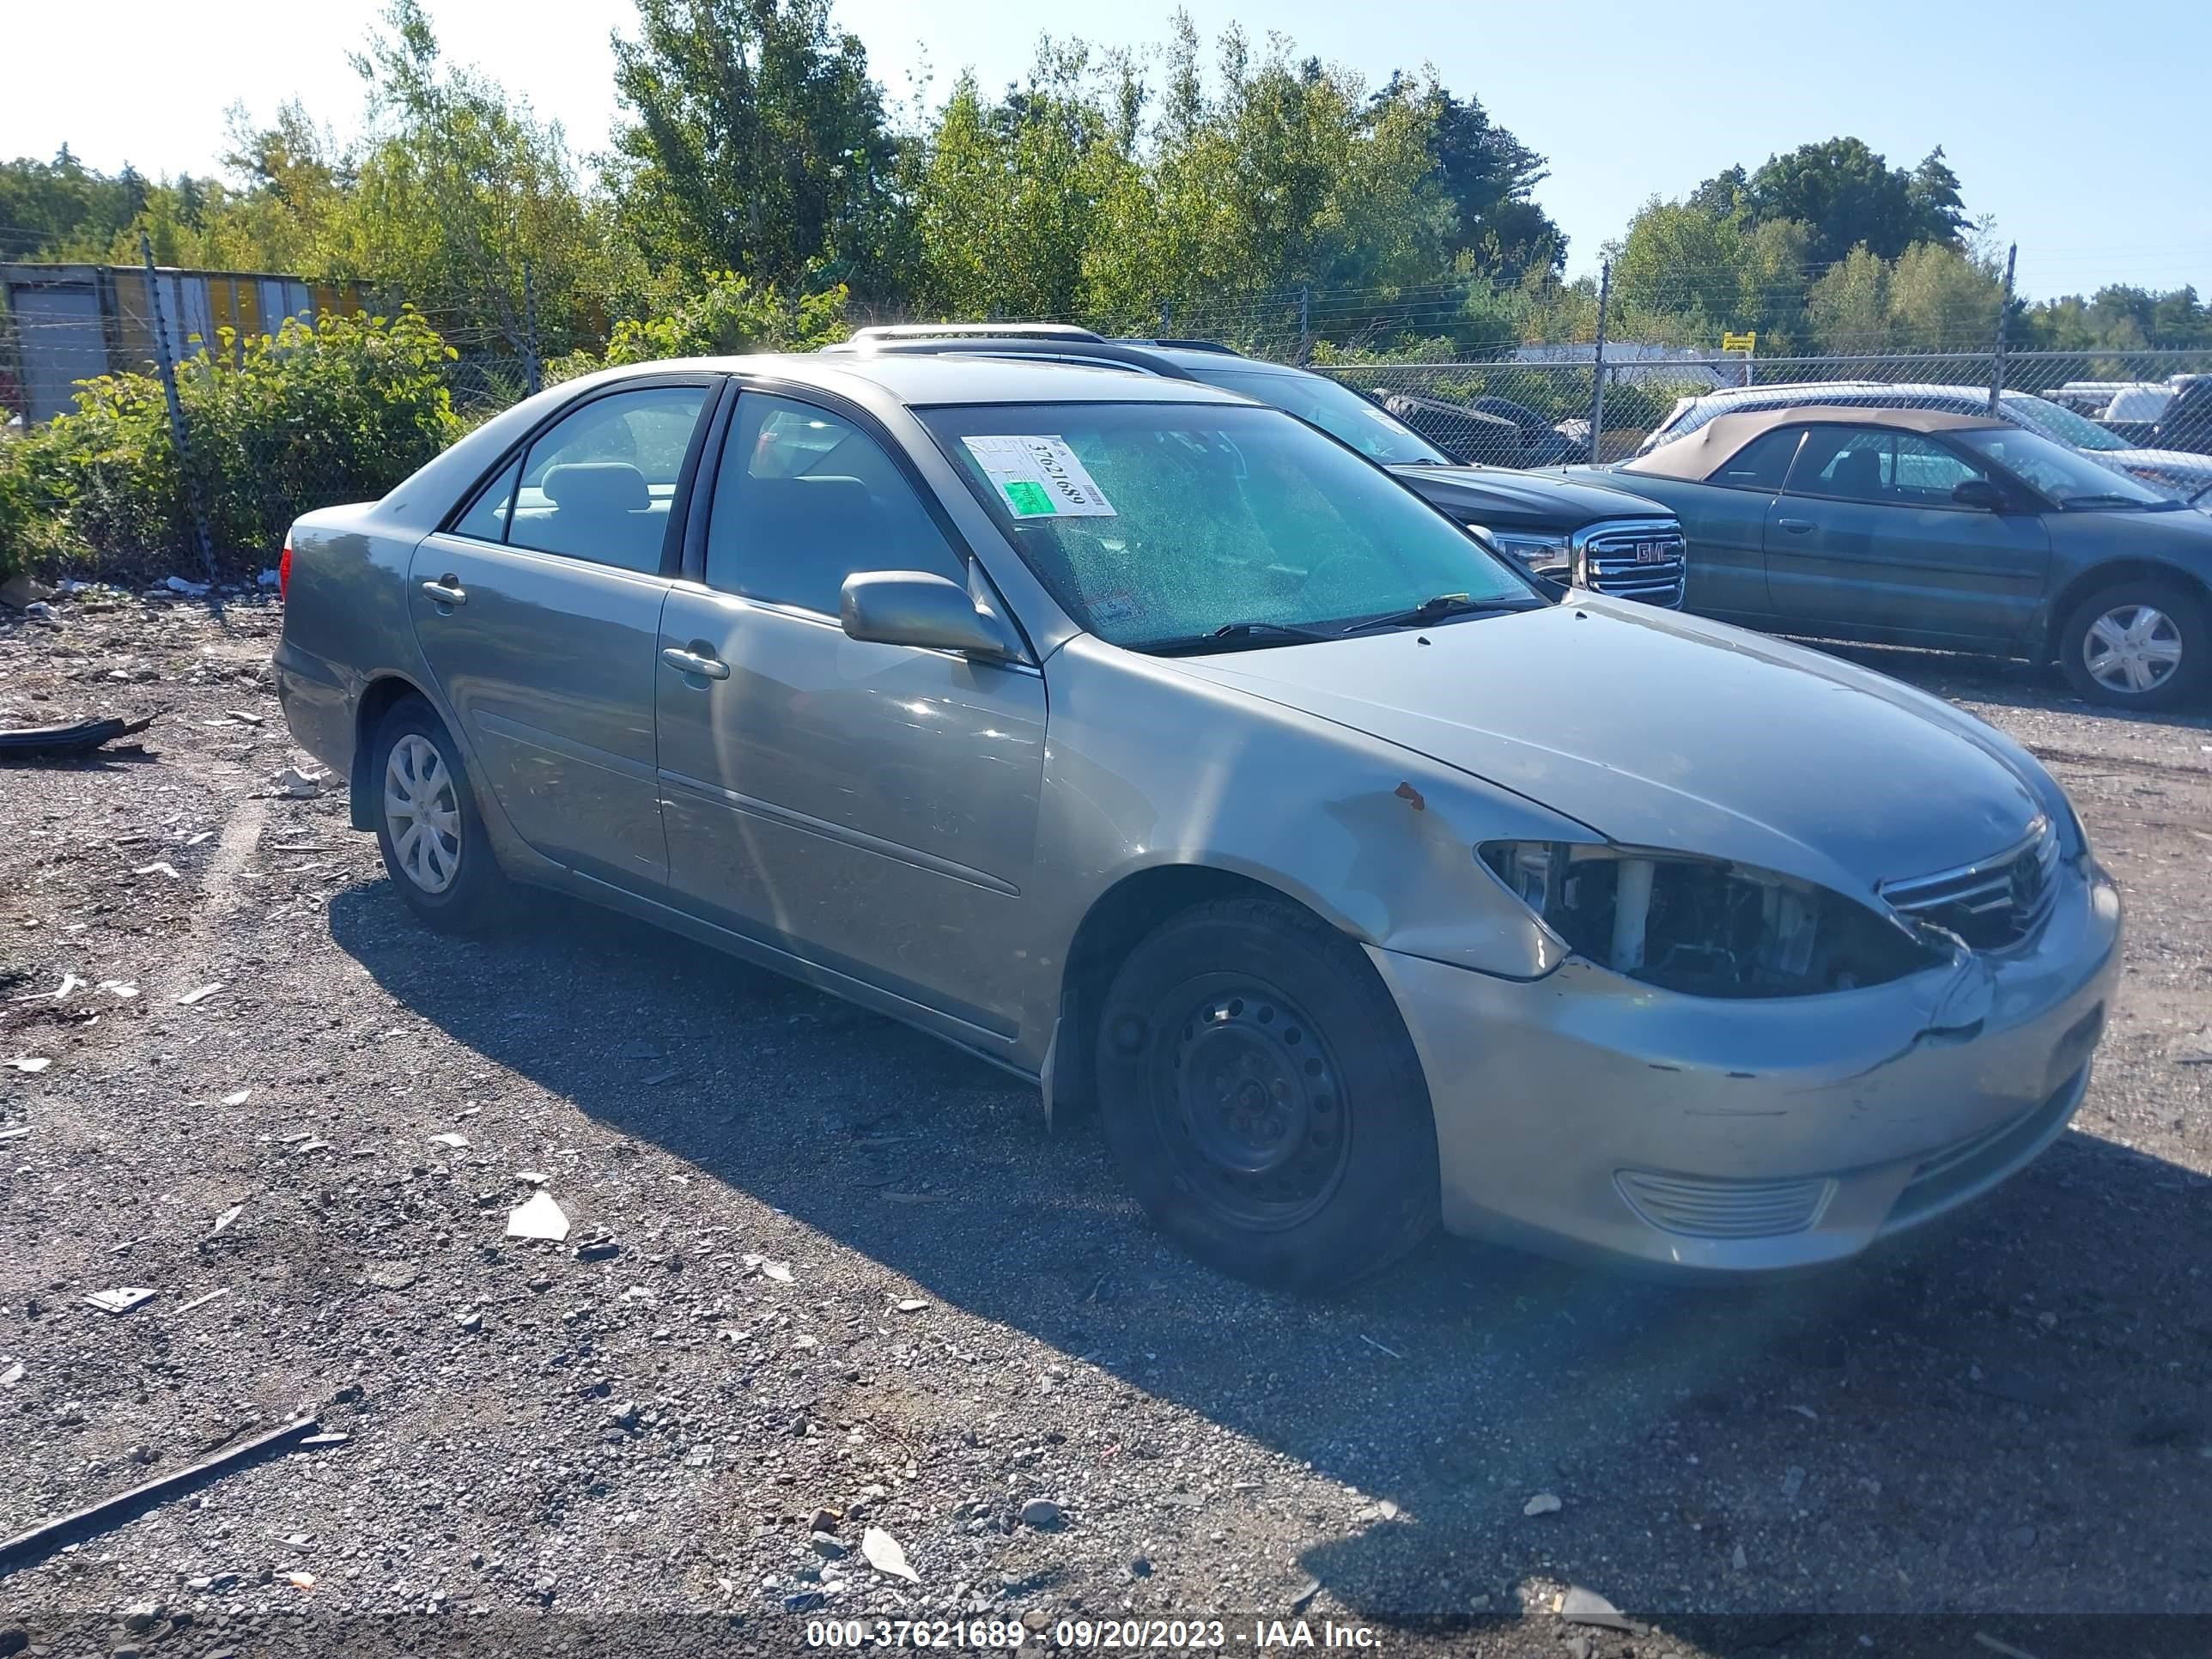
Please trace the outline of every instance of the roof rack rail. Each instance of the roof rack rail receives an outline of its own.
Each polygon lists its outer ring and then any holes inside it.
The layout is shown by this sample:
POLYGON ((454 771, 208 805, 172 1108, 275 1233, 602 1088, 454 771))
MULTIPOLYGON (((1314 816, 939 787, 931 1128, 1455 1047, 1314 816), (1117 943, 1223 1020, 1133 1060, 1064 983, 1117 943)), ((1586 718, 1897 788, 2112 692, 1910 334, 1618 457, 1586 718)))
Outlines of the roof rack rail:
POLYGON ((872 325, 856 330, 849 338, 852 343, 865 344, 871 342, 942 337, 1017 338, 1048 338, 1103 343, 1105 337, 1092 331, 1072 325, 1042 323, 1007 323, 1004 324, 945 323, 872 325))
POLYGON ((1144 339, 1129 339, 1119 343, 1200 351, 1242 357, 1246 354, 1219 342, 1197 338, 1154 337, 1144 339))

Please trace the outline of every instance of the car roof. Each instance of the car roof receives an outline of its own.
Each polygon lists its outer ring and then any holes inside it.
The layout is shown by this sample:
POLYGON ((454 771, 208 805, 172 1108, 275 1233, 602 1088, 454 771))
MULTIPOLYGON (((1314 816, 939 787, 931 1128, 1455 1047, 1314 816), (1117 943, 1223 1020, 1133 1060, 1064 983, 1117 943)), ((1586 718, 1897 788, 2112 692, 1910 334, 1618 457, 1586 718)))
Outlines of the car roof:
POLYGON ((1507 417, 1467 404, 1420 394, 1399 392, 1386 392, 1383 395, 1383 407, 1389 412, 1395 413, 1393 404, 1401 404, 1423 410, 1442 414, 1479 426, 1492 426, 1518 429, 1516 423, 1507 417))
POLYGON ((1744 445, 1766 431, 1790 424, 1859 425, 1920 433, 1982 429, 2019 430, 2010 422, 1994 417, 1923 409, 1852 406, 1830 404, 1803 404, 1719 415, 1692 433, 1621 465, 1620 472, 1701 482, 1744 445))
MULTIPOLYGON (((1780 403, 1812 404, 1823 403, 1831 398, 1857 398, 1884 394, 1925 401, 1938 399, 1985 405, 1988 395, 1987 387, 1955 383, 1911 383, 1855 380, 1788 383, 1779 382, 1745 387, 1723 387, 1698 396, 1694 401, 1701 406, 1780 403)), ((2007 398, 2029 397, 2035 394, 2009 387, 2000 394, 2007 398)))
POLYGON ((822 352, 842 362, 875 361, 894 356, 967 356, 1003 359, 1035 356, 1060 362, 1079 360, 1172 378, 1202 379, 1218 374, 1301 378, 1312 373, 1302 368, 1249 357, 1230 348, 1205 342, 1010 331, 1000 336, 976 331, 867 337, 822 348, 822 352))
POLYGON ((1192 381, 1133 374, 1115 368, 952 352, 890 351, 852 354, 790 353, 661 361, 604 373, 607 384, 629 375, 700 370, 750 374, 850 393, 856 380, 878 389, 900 403, 920 407, 952 404, 1086 402, 1245 403, 1239 395, 1192 381))

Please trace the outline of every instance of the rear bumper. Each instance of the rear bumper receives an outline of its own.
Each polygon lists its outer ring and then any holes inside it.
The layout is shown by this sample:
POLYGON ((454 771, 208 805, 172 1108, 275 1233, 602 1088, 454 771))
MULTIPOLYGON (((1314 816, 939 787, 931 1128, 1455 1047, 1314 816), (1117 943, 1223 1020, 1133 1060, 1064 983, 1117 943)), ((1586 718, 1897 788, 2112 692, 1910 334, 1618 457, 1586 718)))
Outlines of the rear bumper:
POLYGON ((355 749, 355 702, 347 677, 321 658, 300 647, 289 638, 281 638, 273 656, 278 699, 293 740, 338 775, 350 777, 355 749))
POLYGON ((2119 970, 2120 903, 2108 878, 2089 862, 2062 871, 2060 899, 2031 944, 1883 986, 1813 998, 1733 1001, 1678 997, 1573 959, 1541 981, 1516 982, 1374 948, 1369 953, 1395 997, 1427 1074, 1437 1126, 1445 1223, 1453 1231, 1675 1270, 1736 1273, 1797 1268, 1839 1260, 1983 1194, 2030 1161, 2062 1132, 2080 1103, 2119 970))

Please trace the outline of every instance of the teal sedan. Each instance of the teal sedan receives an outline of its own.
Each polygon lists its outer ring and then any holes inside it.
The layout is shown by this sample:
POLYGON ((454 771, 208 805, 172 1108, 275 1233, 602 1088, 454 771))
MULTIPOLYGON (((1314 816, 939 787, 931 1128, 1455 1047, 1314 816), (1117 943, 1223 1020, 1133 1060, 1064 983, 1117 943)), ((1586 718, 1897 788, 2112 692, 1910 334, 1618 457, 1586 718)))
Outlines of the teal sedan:
POLYGON ((2006 421, 1927 410, 1807 405, 1721 416, 1685 437, 1613 467, 1561 469, 1560 476, 1626 489, 1668 507, 1680 520, 1690 548, 1686 610, 1772 632, 2057 660, 2083 697, 2118 708, 2165 708, 2191 700, 2212 681, 2212 515, 2165 498, 2130 477, 2006 421))

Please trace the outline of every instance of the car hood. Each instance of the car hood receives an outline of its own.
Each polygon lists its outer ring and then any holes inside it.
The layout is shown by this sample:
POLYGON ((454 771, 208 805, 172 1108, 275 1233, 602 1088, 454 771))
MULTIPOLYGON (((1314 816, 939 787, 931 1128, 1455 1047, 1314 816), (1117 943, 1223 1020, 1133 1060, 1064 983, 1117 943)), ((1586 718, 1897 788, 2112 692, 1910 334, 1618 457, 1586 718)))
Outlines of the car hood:
POLYGON ((2180 476, 2212 478, 2212 457, 2185 451, 2152 448, 2129 448, 2112 451, 2087 452, 2123 466, 2151 468, 2180 476))
POLYGON ((2181 451, 2145 448, 2091 452, 2094 458, 2139 477, 2148 474, 2168 482, 2180 499, 2201 505, 2212 488, 2212 457, 2181 451))
POLYGON ((1481 520, 1486 514, 1519 526, 1539 520, 1545 527, 1575 528, 1602 519, 1646 516, 1673 518, 1672 511, 1656 502, 1609 486, 1572 481, 1555 475, 1484 466, 1395 466, 1391 471, 1430 502, 1456 518, 1481 520))
POLYGON ((1566 605, 1338 641, 1174 660, 1182 672, 1379 738, 1538 802, 1618 843, 1719 856, 1865 896, 1881 882, 1952 870, 2017 844, 2043 812, 2029 781, 2002 756, 2005 738, 1875 672, 1723 624, 1578 592, 1566 605))

